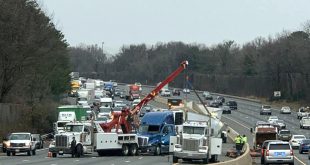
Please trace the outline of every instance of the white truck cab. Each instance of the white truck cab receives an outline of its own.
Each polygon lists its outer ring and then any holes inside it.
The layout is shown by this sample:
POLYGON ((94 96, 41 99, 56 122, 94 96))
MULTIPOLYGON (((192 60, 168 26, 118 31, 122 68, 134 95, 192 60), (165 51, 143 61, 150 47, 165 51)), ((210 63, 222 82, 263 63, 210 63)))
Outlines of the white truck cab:
POLYGON ((216 159, 217 155, 221 155, 222 145, 222 139, 211 136, 210 141, 211 146, 208 145, 208 132, 209 128, 206 122, 190 121, 188 121, 183 124, 183 128, 182 132, 180 136, 180 141, 174 146, 173 159, 173 163, 177 163, 178 159, 195 160, 202 160, 205 165, 209 162, 209 155, 211 155, 212 159, 216 159), (211 147, 210 150, 210 154, 209 151, 209 147, 211 147))
POLYGON ((25 152, 26 152, 28 156, 34 155, 36 154, 36 150, 35 141, 38 139, 32 138, 31 133, 25 132, 19 132, 15 133, 12 133, 10 136, 9 141, 10 139, 10 144, 7 148, 7 152, 6 150, 7 156, 11 156, 11 153, 14 157, 16 153, 25 152))

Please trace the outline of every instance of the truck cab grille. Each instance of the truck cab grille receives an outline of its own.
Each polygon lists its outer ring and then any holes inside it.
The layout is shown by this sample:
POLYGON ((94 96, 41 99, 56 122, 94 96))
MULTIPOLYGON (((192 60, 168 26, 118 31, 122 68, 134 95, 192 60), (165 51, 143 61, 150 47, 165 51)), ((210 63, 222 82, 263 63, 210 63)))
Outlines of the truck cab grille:
POLYGON ((195 139, 183 139, 183 146, 182 144, 183 150, 192 151, 198 151, 199 145, 199 140, 195 139))
POLYGON ((68 145, 68 140, 67 136, 59 135, 61 136, 56 136, 56 147, 67 147, 68 145))

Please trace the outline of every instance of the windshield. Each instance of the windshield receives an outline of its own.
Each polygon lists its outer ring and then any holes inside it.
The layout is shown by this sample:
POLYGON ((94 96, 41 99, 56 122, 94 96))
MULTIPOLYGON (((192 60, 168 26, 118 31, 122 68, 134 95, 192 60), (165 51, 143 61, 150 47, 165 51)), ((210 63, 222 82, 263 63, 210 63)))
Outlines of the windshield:
POLYGON ((66 123, 67 122, 59 122, 58 124, 57 122, 57 127, 65 127, 66 123))
POLYGON ((305 136, 294 136, 294 139, 306 139, 305 136))
POLYGON ((290 134, 290 131, 288 130, 286 131, 280 131, 280 134, 290 134))
POLYGON ((99 104, 103 107, 112 107, 112 103, 110 102, 102 102, 99 104))
POLYGON ((87 98, 78 98, 78 101, 87 101, 87 98))
POLYGON ((100 108, 100 112, 110 112, 111 110, 111 108, 107 107, 109 108, 104 107, 102 108, 100 108))
POLYGON ((10 140, 29 140, 30 139, 30 135, 28 134, 13 134, 10 136, 10 140))
POLYGON ((139 127, 139 133, 159 133, 160 131, 160 127, 157 125, 143 125, 139 127))
POLYGON ((196 127, 184 126, 183 129, 183 133, 190 134, 197 134, 204 135, 204 127, 196 127))
POLYGON ((82 132, 83 128, 83 125, 67 125, 66 130, 69 132, 82 132))
POLYGON ((272 107, 268 106, 263 106, 264 109, 270 109, 272 107))

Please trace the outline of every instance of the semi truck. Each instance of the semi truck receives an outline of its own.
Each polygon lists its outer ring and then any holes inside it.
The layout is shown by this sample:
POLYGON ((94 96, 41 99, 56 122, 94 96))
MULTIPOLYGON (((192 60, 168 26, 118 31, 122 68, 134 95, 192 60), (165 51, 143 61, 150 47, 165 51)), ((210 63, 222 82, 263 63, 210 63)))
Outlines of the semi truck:
POLYGON ((87 118, 87 114, 86 109, 81 106, 75 105, 65 105, 57 108, 58 118, 58 119, 54 124, 53 129, 54 127, 54 132, 55 134, 66 131, 64 129, 66 124, 70 122, 79 121, 85 121, 87 118))
POLYGON ((155 155, 159 155, 163 153, 169 153, 170 141, 170 137, 172 136, 176 136, 177 132, 177 126, 179 126, 183 124, 183 112, 179 111, 165 111, 163 112, 150 112, 145 114, 141 121, 138 133, 139 149, 143 152, 149 152, 154 154, 155 155))
POLYGON ((128 85, 126 91, 126 100, 133 101, 135 99, 140 99, 140 92, 141 94, 140 87, 138 85, 130 84, 132 85, 128 85))

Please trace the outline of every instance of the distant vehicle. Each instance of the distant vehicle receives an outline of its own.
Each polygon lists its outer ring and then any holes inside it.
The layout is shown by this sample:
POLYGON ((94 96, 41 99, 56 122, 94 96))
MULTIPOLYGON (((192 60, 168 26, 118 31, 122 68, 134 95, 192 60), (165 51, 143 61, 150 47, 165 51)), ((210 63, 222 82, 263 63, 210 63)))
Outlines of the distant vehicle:
POLYGON ((291 110, 290 107, 286 106, 285 106, 281 108, 280 113, 283 114, 291 114, 291 110))
POLYGON ((119 89, 115 89, 114 94, 116 96, 120 96, 121 92, 121 90, 119 89))
POLYGON ((270 115, 272 114, 271 107, 270 105, 262 105, 260 112, 260 115, 267 115, 265 114, 270 115))
POLYGON ((309 111, 309 107, 303 107, 299 108, 299 109, 297 113, 297 119, 302 119, 300 118, 305 117, 309 115, 310 114, 309 111))
POLYGON ((114 107, 123 107, 127 105, 123 102, 125 101, 119 100, 118 100, 114 102, 114 107))
POLYGON ((220 103, 214 100, 214 101, 209 102, 209 105, 207 106, 218 108, 220 107, 220 103))
POLYGON ((276 120, 274 123, 279 125, 280 129, 285 129, 286 128, 286 124, 285 124, 284 120, 276 120))
POLYGON ((33 134, 31 135, 33 139, 36 139, 34 142, 36 149, 42 149, 43 148, 43 144, 44 144, 40 134, 33 134))
POLYGON ((173 96, 180 96, 180 90, 178 89, 173 89, 173 93, 172 91, 173 96))
POLYGON ((2 149, 3 153, 7 153, 6 152, 7 147, 10 145, 10 139, 9 141, 10 137, 11 134, 8 134, 3 138, 2 143, 2 149))
POLYGON ((305 152, 309 152, 310 148, 310 139, 304 139, 302 140, 301 140, 299 148, 299 153, 302 154, 305 152))
POLYGON ((125 98, 125 94, 124 91, 121 91, 119 97, 121 98, 125 98))
POLYGON ((260 125, 258 125, 255 127, 254 136, 254 148, 261 149, 263 142, 267 140, 277 140, 278 129, 275 127, 271 125, 267 125, 269 123, 266 123, 266 125, 264 123, 260 123, 260 125))
POLYGON ((301 140, 306 139, 305 135, 292 135, 292 137, 289 141, 289 142, 293 149, 294 148, 298 148, 301 142, 301 140))
POLYGON ((147 113, 152 111, 152 107, 147 105, 147 106, 142 107, 142 109, 140 111, 140 115, 138 116, 142 117, 147 113))
POLYGON ((265 140, 262 145, 261 152, 261 164, 264 164, 265 158, 265 150, 266 150, 269 143, 272 142, 278 142, 281 140, 265 140))
POLYGON ((269 124, 270 123, 273 123, 277 121, 278 119, 278 117, 276 116, 270 116, 268 119, 269 124))
POLYGON ((237 102, 235 101, 230 101, 226 102, 226 105, 230 107, 231 110, 237 110, 238 109, 237 106, 237 102))
POLYGON ((223 112, 221 113, 224 114, 231 114, 231 108, 228 106, 223 106, 221 107, 223 112))
POLYGON ((160 95, 164 97, 167 96, 165 97, 170 97, 171 95, 171 94, 170 90, 166 89, 164 89, 161 93, 160 95))
POLYGON ((133 107, 137 105, 141 102, 141 99, 136 99, 132 101, 132 105, 133 107))
POLYGON ((302 117, 300 121, 300 128, 305 129, 306 128, 310 128, 310 116, 306 117, 302 117))
POLYGON ((289 141, 291 139, 292 135, 292 134, 289 130, 283 129, 279 131, 278 135, 278 139, 284 141, 289 141))
POLYGON ((281 164, 286 164, 293 165, 294 163, 294 156, 293 151, 291 145, 287 142, 275 141, 277 142, 269 142, 265 149, 264 150, 264 164, 270 164, 277 163, 281 162, 281 164))
POLYGON ((139 86, 139 91, 142 91, 142 84, 138 82, 135 82, 135 85, 138 86, 139 86))
POLYGON ((225 98, 222 96, 217 96, 216 100, 220 101, 222 104, 225 103, 225 98))
POLYGON ((183 100, 180 98, 169 98, 171 99, 167 99, 167 102, 169 109, 174 109, 183 108, 184 107, 183 100))
POLYGON ((213 98, 211 94, 209 93, 211 92, 205 91, 204 91, 202 95, 203 95, 203 97, 207 100, 212 100, 213 98))
POLYGON ((183 91, 183 93, 188 94, 190 94, 190 89, 186 88, 184 88, 183 91))

